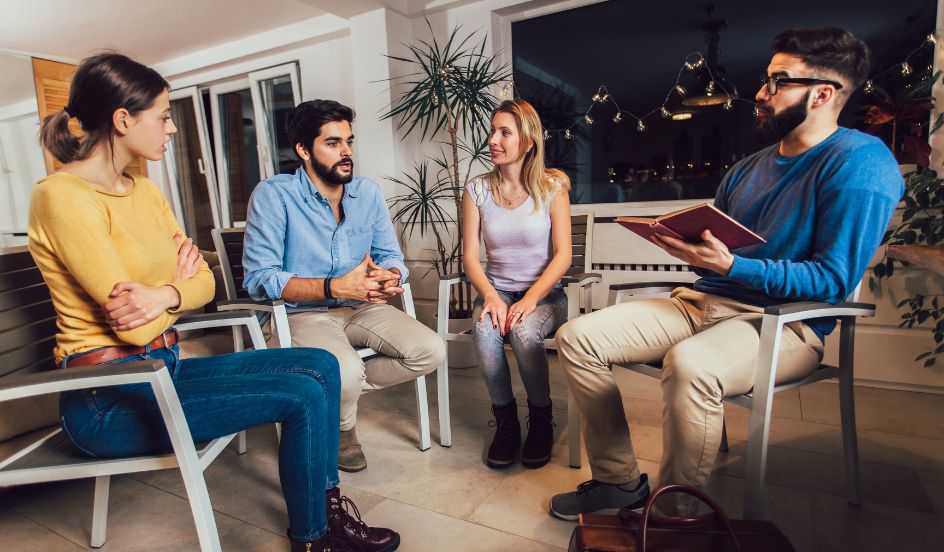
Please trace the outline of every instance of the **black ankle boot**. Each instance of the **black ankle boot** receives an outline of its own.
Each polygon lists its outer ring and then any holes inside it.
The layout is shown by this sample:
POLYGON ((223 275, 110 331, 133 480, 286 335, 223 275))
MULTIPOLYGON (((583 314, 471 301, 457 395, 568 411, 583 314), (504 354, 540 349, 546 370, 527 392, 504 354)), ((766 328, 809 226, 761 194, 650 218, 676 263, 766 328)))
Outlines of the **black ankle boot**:
POLYGON ((514 463, 521 445, 521 431, 517 413, 516 400, 507 405, 491 405, 495 420, 488 425, 496 427, 496 431, 488 451, 486 464, 493 468, 506 468, 514 463))
POLYGON ((553 427, 554 427, 551 403, 542 407, 535 406, 528 401, 529 414, 527 423, 528 433, 521 455, 522 464, 529 468, 540 468, 550 460, 553 443, 553 427))

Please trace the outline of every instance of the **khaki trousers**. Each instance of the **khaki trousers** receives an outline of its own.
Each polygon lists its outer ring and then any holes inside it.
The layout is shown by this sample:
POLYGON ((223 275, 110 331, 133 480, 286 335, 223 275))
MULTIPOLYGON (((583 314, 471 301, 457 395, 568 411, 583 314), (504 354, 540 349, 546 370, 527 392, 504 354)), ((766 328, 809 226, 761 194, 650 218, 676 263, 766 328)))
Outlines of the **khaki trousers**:
MULTIPOLYGON (((560 362, 579 409, 593 478, 606 483, 625 483, 640 476, 619 391, 611 371, 611 365, 662 361, 661 383, 663 392, 663 456, 659 477, 659 483, 685 483, 704 489, 707 484, 720 443, 723 423, 722 398, 748 392, 753 386, 763 309, 718 296, 678 287, 670 298, 630 301, 576 318, 563 326, 556 335, 560 362)), ((823 343, 808 326, 799 322, 784 327, 776 379, 777 383, 803 378, 817 368, 823 355, 823 343)))
MULTIPOLYGON (((364 304, 354 307, 337 307, 324 312, 314 311, 288 314, 292 347, 311 347, 324 349, 336 356, 341 369, 340 429, 345 432, 355 426, 358 400, 362 392, 380 389, 415 379, 436 370, 443 363, 446 353, 445 344, 437 333, 392 305, 364 304), (365 361, 360 358, 355 349, 369 347, 381 354, 365 361)), ((274 334, 267 337, 270 347, 278 347, 274 334)))

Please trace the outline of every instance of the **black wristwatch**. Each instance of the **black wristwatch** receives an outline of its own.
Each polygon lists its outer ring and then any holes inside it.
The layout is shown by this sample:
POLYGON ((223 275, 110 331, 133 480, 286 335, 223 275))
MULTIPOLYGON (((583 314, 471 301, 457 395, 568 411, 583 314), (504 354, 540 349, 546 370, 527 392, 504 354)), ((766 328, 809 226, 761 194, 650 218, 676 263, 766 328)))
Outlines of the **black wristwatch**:
POLYGON ((324 283, 323 292, 326 299, 335 299, 331 292, 331 288, 330 283, 333 278, 329 277, 324 279, 324 283))

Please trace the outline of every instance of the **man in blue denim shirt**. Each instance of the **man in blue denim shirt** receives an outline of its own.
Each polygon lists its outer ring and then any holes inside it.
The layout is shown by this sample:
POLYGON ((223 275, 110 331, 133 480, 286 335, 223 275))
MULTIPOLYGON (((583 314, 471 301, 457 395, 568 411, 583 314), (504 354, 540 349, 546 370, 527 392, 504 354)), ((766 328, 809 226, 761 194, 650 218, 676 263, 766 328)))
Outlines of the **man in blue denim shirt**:
POLYGON ((403 291, 399 285, 409 277, 382 192, 376 183, 353 174, 353 109, 330 100, 313 100, 298 105, 286 116, 286 131, 303 165, 293 175, 283 174, 259 183, 249 201, 243 262, 246 275, 243 284, 253 299, 286 301, 293 347, 316 347, 325 349, 337 356, 341 370, 339 470, 360 471, 367 465, 355 432, 357 401, 362 391, 379 389, 414 379, 435 370, 444 360, 446 346, 436 332, 385 302, 403 291), (364 362, 354 348, 369 347, 382 354, 364 362))

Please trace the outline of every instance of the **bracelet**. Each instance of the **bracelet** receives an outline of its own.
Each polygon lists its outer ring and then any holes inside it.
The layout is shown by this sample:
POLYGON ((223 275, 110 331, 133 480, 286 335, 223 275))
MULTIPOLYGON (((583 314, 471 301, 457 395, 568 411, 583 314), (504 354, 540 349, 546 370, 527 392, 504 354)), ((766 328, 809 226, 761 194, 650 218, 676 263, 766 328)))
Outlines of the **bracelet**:
POLYGON ((331 292, 330 282, 334 278, 329 277, 324 279, 324 285, 323 290, 325 299, 335 299, 331 292))

